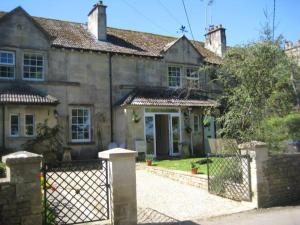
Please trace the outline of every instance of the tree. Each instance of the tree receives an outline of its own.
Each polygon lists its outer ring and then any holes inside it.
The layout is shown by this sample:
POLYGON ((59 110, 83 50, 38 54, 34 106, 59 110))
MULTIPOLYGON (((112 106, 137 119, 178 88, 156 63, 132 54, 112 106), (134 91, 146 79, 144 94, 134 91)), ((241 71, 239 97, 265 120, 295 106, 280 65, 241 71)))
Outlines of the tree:
POLYGON ((294 70, 295 63, 290 59, 286 55, 277 42, 273 43, 274 42, 266 40, 256 43, 252 43, 244 46, 236 47, 229 49, 219 70, 219 77, 224 89, 224 94, 219 100, 224 109, 223 114, 219 119, 221 126, 219 134, 227 138, 234 138, 240 141, 247 141, 253 139, 262 140, 264 136, 262 123, 265 118, 275 116, 284 116, 291 112, 295 103, 295 95, 293 91, 292 83, 290 78, 291 74, 294 70))

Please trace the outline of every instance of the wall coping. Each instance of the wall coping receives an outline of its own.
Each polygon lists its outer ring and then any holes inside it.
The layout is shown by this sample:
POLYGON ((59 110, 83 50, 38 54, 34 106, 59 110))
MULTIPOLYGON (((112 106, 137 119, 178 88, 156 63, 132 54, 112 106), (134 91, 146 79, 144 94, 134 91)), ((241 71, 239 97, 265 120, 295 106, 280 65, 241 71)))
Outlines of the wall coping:
POLYGON ((111 160, 114 159, 129 158, 133 158, 137 157, 138 153, 135 151, 119 148, 114 148, 114 149, 103 151, 98 153, 98 157, 103 159, 107 159, 111 160))
POLYGON ((248 142, 240 144, 238 146, 239 149, 244 150, 246 149, 249 150, 263 148, 267 147, 267 144, 263 142, 257 141, 250 141, 252 142, 248 142))
POLYGON ((40 163, 42 159, 42 156, 37 154, 25 151, 21 151, 13 153, 12 153, 8 155, 2 157, 2 162, 8 165, 17 164, 21 164, 36 163, 40 163))

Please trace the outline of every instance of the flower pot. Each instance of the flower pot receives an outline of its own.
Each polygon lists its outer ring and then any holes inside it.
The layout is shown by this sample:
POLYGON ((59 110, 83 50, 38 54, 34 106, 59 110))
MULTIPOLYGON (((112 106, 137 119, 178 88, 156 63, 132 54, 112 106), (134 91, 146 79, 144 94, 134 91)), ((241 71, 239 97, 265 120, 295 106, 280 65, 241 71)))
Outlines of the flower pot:
POLYGON ((152 160, 146 160, 146 165, 148 166, 152 166, 152 160))
POLYGON ((191 168, 191 173, 193 174, 197 174, 198 170, 198 168, 194 167, 196 168, 191 168))

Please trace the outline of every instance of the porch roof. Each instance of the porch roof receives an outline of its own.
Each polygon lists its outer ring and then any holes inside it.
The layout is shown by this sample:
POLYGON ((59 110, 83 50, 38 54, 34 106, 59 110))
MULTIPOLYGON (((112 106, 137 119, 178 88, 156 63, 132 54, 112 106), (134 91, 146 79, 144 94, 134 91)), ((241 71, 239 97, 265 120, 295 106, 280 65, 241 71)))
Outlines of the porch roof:
POLYGON ((131 92, 127 97, 122 103, 121 106, 161 106, 194 107, 217 107, 217 102, 213 100, 209 99, 201 93, 202 92, 197 90, 181 89, 159 88, 153 88, 149 89, 137 89, 131 92))
POLYGON ((13 83, 15 84, 10 84, 6 86, 1 87, 0 90, 0 104, 27 104, 46 105, 55 105, 59 104, 59 101, 54 97, 50 95, 44 93, 30 86, 25 83, 13 83))

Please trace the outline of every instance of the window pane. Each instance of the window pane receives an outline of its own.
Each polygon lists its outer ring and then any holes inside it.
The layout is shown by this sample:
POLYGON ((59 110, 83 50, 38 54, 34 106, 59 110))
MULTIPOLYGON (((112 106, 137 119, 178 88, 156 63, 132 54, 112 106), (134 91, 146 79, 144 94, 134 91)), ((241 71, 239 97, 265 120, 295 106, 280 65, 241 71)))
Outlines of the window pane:
POLYGON ((72 113, 71 124, 72 122, 71 128, 72 136, 72 140, 79 141, 90 141, 90 110, 85 108, 75 108, 77 109, 72 109, 72 113))
POLYGON ((19 116, 17 115, 11 115, 11 135, 14 136, 18 136, 19 134, 19 116))
POLYGON ((0 64, 9 64, 14 65, 14 53, 12 52, 1 52, 0 50, 0 64))
POLYGON ((23 72, 24 70, 23 77, 26 79, 39 79, 39 80, 43 79, 43 70, 44 72, 43 65, 43 56, 38 54, 24 54, 24 62, 23 72))
POLYGON ((26 119, 25 117, 26 121, 26 125, 28 125, 33 124, 34 118, 33 120, 33 115, 26 115, 26 119))
POLYGON ((181 72, 180 67, 168 67, 168 72, 169 86, 172 87, 178 87, 180 86, 181 72))

